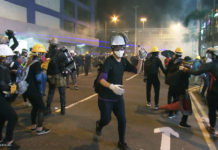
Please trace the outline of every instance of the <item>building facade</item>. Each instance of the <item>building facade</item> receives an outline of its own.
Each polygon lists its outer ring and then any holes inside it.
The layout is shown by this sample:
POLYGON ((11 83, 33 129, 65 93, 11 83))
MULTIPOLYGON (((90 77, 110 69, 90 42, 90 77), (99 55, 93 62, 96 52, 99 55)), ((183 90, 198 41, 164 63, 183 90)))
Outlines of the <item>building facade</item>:
POLYGON ((0 19, 1 25, 0 30, 0 34, 4 34, 4 31, 8 29, 14 30, 19 38, 38 38, 39 40, 48 39, 51 37, 57 37, 60 41, 73 44, 83 44, 91 46, 98 46, 98 39, 95 38, 95 0, 0 0, 0 19))

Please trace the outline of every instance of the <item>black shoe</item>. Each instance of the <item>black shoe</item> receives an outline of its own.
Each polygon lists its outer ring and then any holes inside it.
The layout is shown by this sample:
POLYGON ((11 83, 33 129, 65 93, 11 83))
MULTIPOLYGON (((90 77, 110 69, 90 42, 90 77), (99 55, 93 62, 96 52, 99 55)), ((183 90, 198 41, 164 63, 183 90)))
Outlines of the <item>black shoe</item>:
POLYGON ((49 129, 42 127, 44 128, 40 131, 36 131, 37 133, 37 135, 41 135, 46 134, 50 132, 50 129, 49 129))
POLYGON ((127 144, 125 143, 118 142, 118 143, 117 147, 121 150, 130 150, 127 144))
POLYGON ((101 132, 102 129, 99 125, 99 121, 96 121, 96 135, 101 136, 102 133, 101 132))
POLYGON ((184 128, 191 128, 191 126, 186 123, 181 123, 180 122, 179 127, 184 128))

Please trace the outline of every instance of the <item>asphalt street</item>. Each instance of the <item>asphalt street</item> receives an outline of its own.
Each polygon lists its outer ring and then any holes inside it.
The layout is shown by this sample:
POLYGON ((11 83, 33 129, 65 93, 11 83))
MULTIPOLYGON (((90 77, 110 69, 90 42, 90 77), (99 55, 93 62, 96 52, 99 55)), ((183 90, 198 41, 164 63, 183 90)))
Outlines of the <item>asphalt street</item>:
MULTIPOLYGON (((102 136, 99 137, 95 135, 95 123, 99 118, 99 110, 97 104, 97 96, 94 92, 92 85, 97 73, 92 73, 87 76, 80 75, 78 79, 79 90, 74 90, 72 86, 66 89, 66 115, 64 116, 60 115, 59 110, 60 106, 58 90, 56 90, 52 105, 52 115, 45 117, 45 121, 44 126, 52 130, 49 134, 39 136, 35 133, 30 131, 31 124, 30 119, 30 115, 31 107, 25 106, 22 98, 20 95, 13 104, 19 117, 19 120, 15 130, 15 137, 16 143, 20 145, 20 150, 118 150, 117 145, 118 140, 117 121, 113 114, 111 121, 102 131, 102 136)), ((152 96, 152 107, 150 108, 146 107, 146 84, 144 83, 142 74, 136 75, 129 73, 124 73, 124 87, 126 91, 124 95, 127 122, 126 135, 126 142, 132 150, 207 150, 211 149, 216 150, 218 147, 218 141, 209 137, 209 135, 205 129, 207 122, 207 108, 202 99, 198 94, 197 87, 192 87, 190 90, 192 98, 193 114, 188 119, 188 123, 193 127, 190 129, 185 129, 178 127, 181 117, 181 112, 173 119, 169 119, 166 112, 163 110, 155 111, 153 108, 154 104, 153 95, 152 96)), ((167 96, 168 86, 164 82, 164 77, 160 75, 161 85, 159 105, 163 105, 167 103, 167 96)), ((43 100, 46 101, 46 95, 43 100)))

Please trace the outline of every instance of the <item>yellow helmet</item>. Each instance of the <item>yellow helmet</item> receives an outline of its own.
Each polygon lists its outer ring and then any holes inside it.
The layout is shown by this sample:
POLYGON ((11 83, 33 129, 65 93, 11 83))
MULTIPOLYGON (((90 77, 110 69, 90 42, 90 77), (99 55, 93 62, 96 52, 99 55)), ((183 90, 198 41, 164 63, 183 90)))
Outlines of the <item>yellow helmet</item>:
POLYGON ((175 53, 183 53, 183 49, 181 47, 177 47, 175 50, 175 53))
POLYGON ((153 46, 152 49, 151 53, 152 51, 152 53, 155 52, 160 52, 157 46, 153 46))
POLYGON ((35 44, 32 49, 32 53, 46 53, 47 52, 45 48, 42 44, 35 44))
POLYGON ((199 59, 200 60, 201 59, 199 55, 195 57, 197 58, 195 59, 199 59))

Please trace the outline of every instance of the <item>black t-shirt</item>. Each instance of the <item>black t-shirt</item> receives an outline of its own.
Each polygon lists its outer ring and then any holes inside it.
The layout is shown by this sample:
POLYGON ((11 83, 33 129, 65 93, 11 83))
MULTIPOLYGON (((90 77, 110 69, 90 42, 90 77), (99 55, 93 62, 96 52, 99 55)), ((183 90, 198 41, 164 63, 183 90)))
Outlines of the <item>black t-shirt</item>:
POLYGON ((31 94, 41 95, 40 94, 40 90, 39 92, 38 84, 39 84, 36 79, 36 75, 42 72, 41 66, 41 62, 39 61, 38 61, 34 63, 30 66, 28 75, 26 80, 29 84, 27 92, 31 94))
MULTIPOLYGON (((108 77, 107 80, 110 83, 114 84, 118 84, 122 85, 123 83, 123 75, 124 71, 132 72, 136 73, 137 71, 135 67, 129 63, 129 62, 126 58, 122 58, 121 61, 122 62, 118 62, 113 56, 109 56, 105 61, 103 65, 103 73, 106 73, 108 77)), ((119 99, 122 97, 119 95, 114 94, 113 91, 108 88, 104 87, 102 87, 102 91, 99 94, 100 97, 104 99, 110 99, 114 100, 119 99)))

